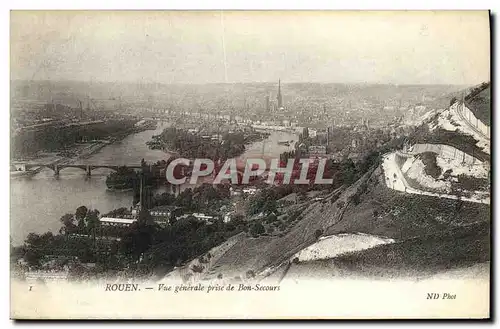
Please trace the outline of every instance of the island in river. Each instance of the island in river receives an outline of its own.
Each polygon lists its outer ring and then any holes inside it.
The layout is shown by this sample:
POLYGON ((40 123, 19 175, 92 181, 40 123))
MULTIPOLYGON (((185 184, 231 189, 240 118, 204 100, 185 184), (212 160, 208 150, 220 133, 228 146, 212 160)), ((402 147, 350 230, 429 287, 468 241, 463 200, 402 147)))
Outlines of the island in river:
MULTIPOLYGON (((228 132, 220 136, 211 137, 193 133, 188 130, 180 129, 173 127, 168 127, 162 131, 160 135, 153 135, 151 140, 147 142, 148 147, 153 150, 162 150, 171 154, 175 154, 178 156, 171 156, 167 161, 163 160, 152 164, 149 164, 143 161, 141 163, 145 186, 158 186, 163 184, 167 184, 165 172, 169 163, 179 156, 192 159, 199 158, 208 158, 214 161, 220 160, 224 161, 229 158, 237 157, 244 153, 246 149, 246 145, 262 140, 268 137, 269 133, 250 131, 244 131, 228 132)), ((109 174, 106 180, 106 184, 109 189, 117 190, 124 189, 132 189, 138 186, 140 178, 138 173, 131 168, 121 167, 115 172, 109 174)), ((174 170, 174 176, 180 179, 182 170, 179 165, 174 170)))

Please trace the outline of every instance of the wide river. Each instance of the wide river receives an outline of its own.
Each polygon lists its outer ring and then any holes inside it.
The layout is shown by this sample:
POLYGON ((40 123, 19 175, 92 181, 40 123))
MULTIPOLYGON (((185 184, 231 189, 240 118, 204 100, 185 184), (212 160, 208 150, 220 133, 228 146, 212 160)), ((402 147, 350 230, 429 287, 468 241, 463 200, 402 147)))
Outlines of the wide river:
MULTIPOLYGON (((93 209, 98 209, 102 214, 117 208, 132 206, 132 191, 120 192, 107 190, 105 181, 110 169, 96 169, 92 171, 92 176, 88 178, 83 170, 75 168, 67 168, 60 171, 59 177, 55 177, 52 170, 46 168, 32 178, 11 178, 10 183, 10 232, 13 245, 21 245, 29 233, 58 232, 61 226, 59 219, 66 213, 74 213, 79 206, 83 205, 93 209)), ((119 142, 105 147, 85 160, 81 160, 82 163, 95 164, 125 165, 139 164, 143 158, 148 162, 156 161, 168 158, 168 154, 158 150, 150 150, 145 143, 150 140, 153 135, 161 133, 161 127, 156 130, 150 130, 131 135, 119 142)), ((278 157, 283 152, 294 148, 278 144, 279 140, 292 140, 297 141, 297 135, 285 132, 273 132, 266 140, 248 145, 246 151, 242 156, 243 158, 260 156, 271 157, 278 157)))

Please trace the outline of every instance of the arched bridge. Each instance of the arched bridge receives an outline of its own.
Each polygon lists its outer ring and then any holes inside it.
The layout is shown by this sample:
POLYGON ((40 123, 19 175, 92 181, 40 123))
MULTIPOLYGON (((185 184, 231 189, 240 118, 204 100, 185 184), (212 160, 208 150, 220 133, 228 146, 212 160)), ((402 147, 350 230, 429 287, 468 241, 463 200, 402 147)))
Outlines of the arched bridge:
POLYGON ((39 172, 41 169, 46 168, 53 170, 55 175, 59 175, 60 171, 65 168, 79 168, 85 171, 87 176, 91 176, 92 170, 100 168, 105 168, 110 169, 116 171, 121 167, 125 166, 132 169, 142 169, 141 165, 117 165, 95 164, 48 164, 28 163, 30 164, 22 163, 11 163, 16 169, 18 171, 29 171, 35 173, 39 172))

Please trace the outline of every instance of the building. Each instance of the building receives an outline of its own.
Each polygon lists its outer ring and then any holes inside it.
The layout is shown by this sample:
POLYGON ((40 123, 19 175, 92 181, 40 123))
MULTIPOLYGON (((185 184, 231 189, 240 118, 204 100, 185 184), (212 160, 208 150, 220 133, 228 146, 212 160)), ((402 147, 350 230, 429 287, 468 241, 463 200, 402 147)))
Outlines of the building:
POLYGON ((206 222, 208 223, 206 224, 211 224, 213 219, 215 219, 215 217, 203 214, 204 213, 193 213, 191 214, 185 214, 179 217, 179 219, 187 218, 188 217, 192 216, 198 219, 198 220, 202 220, 206 222))
POLYGON ((55 281, 67 281, 69 276, 69 272, 68 270, 62 271, 52 271, 50 270, 44 271, 40 270, 42 271, 29 271, 25 274, 25 278, 28 283, 36 282, 40 280, 41 280, 45 282, 50 281, 54 282, 55 281))
POLYGON ((149 211, 151 216, 154 217, 170 217, 175 211, 176 210, 181 208, 174 206, 159 206, 153 208, 149 211))
POLYGON ((237 196, 242 194, 242 190, 238 188, 239 189, 236 189, 232 187, 230 187, 230 196, 237 196))
POLYGON ((102 226, 108 226, 127 227, 138 221, 134 218, 135 219, 125 218, 117 218, 105 217, 101 217, 99 220, 102 226))
POLYGON ((170 224, 170 219, 179 215, 182 208, 174 206, 160 206, 152 208, 149 212, 152 217, 153 217, 153 220, 161 225, 165 226, 170 224))
POLYGON ((208 221, 214 219, 215 217, 203 214, 204 213, 193 213, 192 216, 196 217, 196 218, 201 220, 208 221))
POLYGON ((324 145, 311 145, 313 146, 309 146, 309 155, 312 156, 321 156, 326 155, 327 151, 326 150, 326 146, 324 145))
POLYGON ((252 195, 256 194, 257 190, 257 188, 253 187, 249 187, 247 188, 243 188, 242 192, 246 194, 248 194, 252 195))
POLYGON ((153 218, 155 222, 164 223, 169 223, 169 221, 172 217, 176 217, 180 215, 182 211, 182 208, 175 206, 159 206, 154 208, 150 210, 149 209, 149 213, 153 218))
POLYGON ((235 212, 231 211, 229 212, 224 215, 224 220, 223 218, 224 223, 226 223, 230 222, 234 214, 234 213, 235 212))
POLYGON ((236 188, 230 187, 230 195, 233 196, 238 196, 244 194, 253 195, 257 193, 258 189, 255 187, 243 187, 245 188, 238 187, 236 188))

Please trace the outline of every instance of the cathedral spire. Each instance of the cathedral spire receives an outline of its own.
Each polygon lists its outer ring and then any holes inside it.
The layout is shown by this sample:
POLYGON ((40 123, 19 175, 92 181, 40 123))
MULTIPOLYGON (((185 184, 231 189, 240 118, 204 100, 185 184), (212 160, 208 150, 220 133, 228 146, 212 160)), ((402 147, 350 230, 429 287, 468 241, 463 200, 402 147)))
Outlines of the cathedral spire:
POLYGON ((278 109, 282 107, 282 96, 281 91, 280 78, 279 81, 277 97, 277 105, 278 109))

